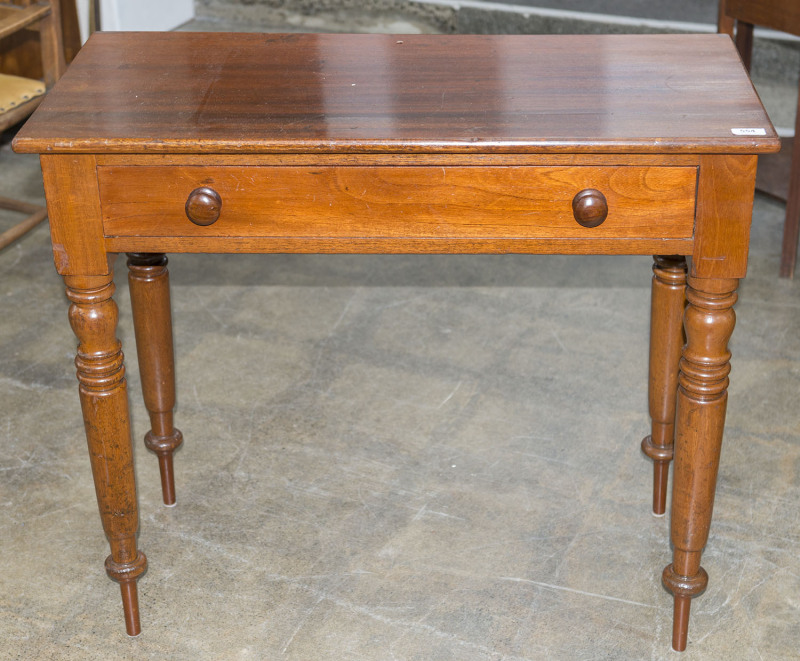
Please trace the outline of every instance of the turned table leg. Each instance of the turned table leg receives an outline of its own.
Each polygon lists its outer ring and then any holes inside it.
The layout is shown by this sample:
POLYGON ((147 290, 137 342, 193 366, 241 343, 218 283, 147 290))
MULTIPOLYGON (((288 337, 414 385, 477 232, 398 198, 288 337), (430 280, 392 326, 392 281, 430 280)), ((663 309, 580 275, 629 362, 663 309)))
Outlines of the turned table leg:
POLYGON ((653 513, 659 516, 665 514, 669 465, 673 457, 673 442, 679 362, 683 345, 683 315, 685 302, 686 260, 681 256, 654 256, 651 302, 650 348, 649 367, 649 410, 652 422, 651 433, 642 440, 643 452, 654 461, 653 513))
POLYGON ((99 276, 65 276, 66 292, 71 304, 69 311, 70 323, 79 341, 76 362, 80 398, 98 504, 104 530, 110 543, 111 553, 105 564, 108 575, 120 583, 127 633, 133 637, 140 632, 137 587, 136 581, 146 568, 146 557, 136 548, 136 532, 139 525, 124 365, 120 342, 116 337, 118 311, 112 296, 114 292, 113 274, 99 276))
POLYGON ((175 381, 168 264, 167 256, 160 253, 128 253, 129 284, 143 397, 150 416, 151 430, 145 435, 145 446, 158 456, 164 505, 172 506, 176 503, 173 466, 173 453, 182 443, 182 433, 173 426, 173 411, 175 403, 175 381))
POLYGON ((736 279, 700 279, 689 277, 686 292, 685 328, 687 341, 680 364, 676 425, 671 537, 674 548, 673 562, 663 571, 663 580, 674 596, 673 649, 683 651, 686 646, 691 598, 704 590, 709 578, 700 564, 701 554, 709 535, 726 409, 730 353, 727 346, 735 324, 736 279))

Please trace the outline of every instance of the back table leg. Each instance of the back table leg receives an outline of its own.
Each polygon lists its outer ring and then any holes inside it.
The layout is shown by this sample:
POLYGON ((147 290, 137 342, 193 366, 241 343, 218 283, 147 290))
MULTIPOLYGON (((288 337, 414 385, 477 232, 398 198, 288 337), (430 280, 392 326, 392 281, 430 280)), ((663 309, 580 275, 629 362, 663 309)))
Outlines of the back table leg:
POLYGON ((160 253, 128 253, 130 295, 132 304, 135 334, 144 402, 150 416, 151 430, 145 435, 145 446, 158 455, 164 505, 171 506, 176 503, 173 466, 173 453, 182 443, 182 433, 173 427, 173 410, 175 403, 175 385, 173 345, 167 257, 160 253))
POLYGON ((687 265, 683 256, 654 256, 651 303, 649 409, 652 421, 651 434, 642 440, 642 451, 654 461, 653 514, 660 515, 665 514, 669 464, 673 457, 673 443, 679 363, 683 344, 683 318, 687 265))
POLYGON ((120 342, 116 337, 118 311, 112 296, 114 292, 113 274, 98 276, 65 276, 66 292, 71 304, 69 314, 70 323, 79 341, 76 363, 81 405, 84 418, 92 470, 101 520, 111 548, 111 554, 106 561, 106 570, 110 577, 120 583, 127 633, 133 636, 140 632, 138 601, 136 580, 146 569, 146 557, 136 549, 138 514, 124 366, 120 342))

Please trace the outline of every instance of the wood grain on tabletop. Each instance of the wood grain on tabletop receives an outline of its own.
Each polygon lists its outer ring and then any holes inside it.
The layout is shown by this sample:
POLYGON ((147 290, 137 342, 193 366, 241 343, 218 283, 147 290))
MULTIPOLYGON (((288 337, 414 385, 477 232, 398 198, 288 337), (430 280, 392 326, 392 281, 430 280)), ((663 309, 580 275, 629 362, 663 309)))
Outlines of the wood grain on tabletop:
POLYGON ((14 149, 25 152, 187 152, 392 151, 488 151, 681 152, 752 153, 778 150, 778 139, 726 35, 585 35, 571 36, 244 34, 216 33, 97 33, 92 37, 31 122, 17 136, 14 149), (735 136, 733 128, 765 129, 765 136, 735 136))

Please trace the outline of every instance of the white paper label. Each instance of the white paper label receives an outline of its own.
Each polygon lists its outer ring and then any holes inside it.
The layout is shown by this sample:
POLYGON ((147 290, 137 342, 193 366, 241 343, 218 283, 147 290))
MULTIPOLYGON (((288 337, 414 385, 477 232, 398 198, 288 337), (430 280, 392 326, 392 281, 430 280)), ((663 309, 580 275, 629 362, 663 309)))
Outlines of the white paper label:
POLYGON ((733 135, 740 136, 766 136, 766 129, 762 128, 732 128, 731 131, 733 135))

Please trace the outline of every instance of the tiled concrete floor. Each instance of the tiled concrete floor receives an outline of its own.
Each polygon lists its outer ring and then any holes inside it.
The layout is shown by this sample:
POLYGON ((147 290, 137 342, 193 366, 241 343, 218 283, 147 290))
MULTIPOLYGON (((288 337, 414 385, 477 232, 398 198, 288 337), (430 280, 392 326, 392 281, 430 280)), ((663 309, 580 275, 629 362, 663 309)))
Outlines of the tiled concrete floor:
MULTIPOLYGON (((174 256, 171 261, 178 382, 177 421, 187 440, 176 458, 178 506, 161 506, 156 461, 140 444, 148 425, 140 394, 123 263, 117 276, 120 328, 128 364, 140 502, 140 545, 150 559, 149 571, 140 581, 143 633, 134 640, 124 634, 118 590, 102 570, 107 547, 97 515, 72 366, 75 342, 67 322, 62 286, 53 269, 45 225, 0 254, 1 297, 0 352, 0 659, 295 659, 299 660, 670 659, 671 599, 659 582, 662 567, 669 562, 668 519, 649 514, 651 465, 637 447, 647 430, 646 377, 650 261, 648 257, 355 256, 174 256)), ((796 659, 800 648, 800 408, 795 404, 800 387, 800 284, 776 278, 783 206, 760 196, 756 202, 749 277, 740 290, 728 419, 712 534, 703 560, 712 582, 695 603, 685 659, 796 659)), ((0 147, 0 194, 42 198, 37 159, 14 155, 0 147)))

